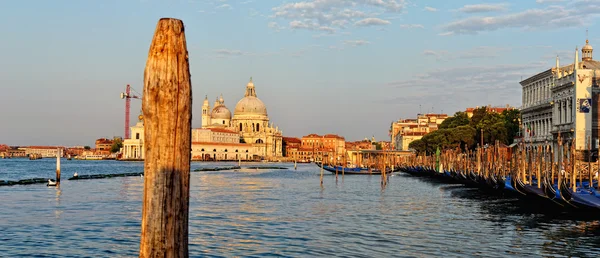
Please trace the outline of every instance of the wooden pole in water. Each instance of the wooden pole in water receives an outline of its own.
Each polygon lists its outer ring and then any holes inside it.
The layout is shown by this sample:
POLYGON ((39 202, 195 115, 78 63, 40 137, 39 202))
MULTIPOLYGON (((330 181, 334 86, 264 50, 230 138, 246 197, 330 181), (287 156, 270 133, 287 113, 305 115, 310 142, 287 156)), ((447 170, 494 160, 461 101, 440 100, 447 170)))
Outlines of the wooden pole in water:
MULTIPOLYGON (((320 177, 320 183, 322 187, 323 184, 323 173, 324 159, 323 161, 324 157, 322 150, 321 153, 321 162, 320 177)), ((313 154, 314 156, 314 153, 313 154)))
POLYGON ((57 149, 57 151, 56 158, 57 156, 56 163, 56 184, 58 185, 60 182, 61 175, 60 162, 60 156, 61 152, 60 149, 57 149))
POLYGON ((188 257, 189 182, 190 178, 191 120, 192 93, 184 25, 180 19, 162 18, 158 22, 150 48, 144 74, 143 107, 145 142, 144 146, 145 156, 144 171, 145 175, 141 226, 142 230, 139 257, 188 257))

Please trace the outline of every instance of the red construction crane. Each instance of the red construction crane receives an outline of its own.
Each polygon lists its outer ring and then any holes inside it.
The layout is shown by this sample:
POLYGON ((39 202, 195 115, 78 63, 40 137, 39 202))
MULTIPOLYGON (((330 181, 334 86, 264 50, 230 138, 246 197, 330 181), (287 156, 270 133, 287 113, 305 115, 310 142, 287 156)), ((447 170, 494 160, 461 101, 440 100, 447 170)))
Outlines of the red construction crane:
POLYGON ((125 131, 125 135, 124 139, 129 139, 130 137, 130 133, 129 129, 130 123, 130 104, 131 98, 139 99, 141 97, 134 95, 131 94, 131 88, 129 84, 126 86, 126 90, 125 92, 121 92, 121 99, 125 99, 125 123, 124 127, 125 131))

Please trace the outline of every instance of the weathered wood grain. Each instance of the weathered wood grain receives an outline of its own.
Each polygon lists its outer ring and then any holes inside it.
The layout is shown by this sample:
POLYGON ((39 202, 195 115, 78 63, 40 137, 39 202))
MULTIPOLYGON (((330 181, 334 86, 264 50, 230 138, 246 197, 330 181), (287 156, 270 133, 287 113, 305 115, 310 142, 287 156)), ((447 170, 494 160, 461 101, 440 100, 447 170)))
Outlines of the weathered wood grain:
POLYGON ((190 176, 191 134, 191 110, 192 98, 188 56, 183 21, 164 17, 158 22, 148 55, 144 76, 144 85, 142 106, 143 110, 145 141, 144 188, 140 252, 139 257, 188 257, 189 180, 190 176))

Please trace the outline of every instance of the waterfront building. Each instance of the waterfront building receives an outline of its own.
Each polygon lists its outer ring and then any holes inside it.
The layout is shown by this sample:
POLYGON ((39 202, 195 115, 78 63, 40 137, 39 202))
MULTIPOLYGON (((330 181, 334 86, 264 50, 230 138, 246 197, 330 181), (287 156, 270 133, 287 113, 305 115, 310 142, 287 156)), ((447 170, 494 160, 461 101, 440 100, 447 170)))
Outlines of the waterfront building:
POLYGON ((11 158, 15 157, 18 158, 23 157, 27 157, 26 151, 25 148, 17 147, 10 147, 6 148, 3 148, 3 151, 0 151, 0 157, 3 158, 11 158))
MULTIPOLYGON (((202 127, 192 129, 192 147, 191 152, 192 160, 258 160, 262 159, 273 160, 279 160, 282 156, 282 131, 276 126, 269 124, 269 119, 265 105, 256 95, 255 87, 252 80, 246 86, 246 94, 237 104, 233 116, 226 106, 222 95, 216 99, 212 110, 206 96, 202 106, 202 127)), ((127 139, 123 142, 122 159, 131 160, 139 160, 144 159, 143 147, 144 143, 144 133, 143 118, 140 114, 138 123, 131 128, 132 139, 127 139)))
POLYGON ((249 82, 246 86, 246 90, 243 98, 237 102, 232 118, 230 110, 226 107, 222 96, 216 100, 212 109, 209 104, 208 97, 205 98, 202 108, 202 128, 223 128, 238 133, 240 139, 239 143, 251 144, 253 154, 265 159, 276 159, 283 156, 283 148, 282 131, 270 121, 265 104, 257 97, 255 86, 251 78, 249 82))
POLYGON ((252 160, 256 158, 254 152, 252 152, 253 146, 249 144, 244 144, 240 143, 240 138, 238 133, 224 128, 199 128, 195 129, 192 129, 192 160, 204 161, 213 160, 252 160))
POLYGON ((557 56, 555 67, 546 70, 530 77, 520 82, 522 86, 522 105, 521 109, 522 123, 522 131, 525 142, 537 145, 552 143, 556 147, 556 141, 559 133, 567 146, 570 146, 571 140, 575 139, 575 149, 581 154, 590 147, 594 152, 598 147, 598 111, 596 107, 599 103, 598 93, 600 92, 597 81, 600 76, 600 62, 594 60, 592 55, 593 49, 588 40, 581 51, 582 59, 579 59, 579 50, 575 50, 574 63, 561 67, 557 56))
POLYGON ((395 145, 395 150, 408 150, 409 148, 409 144, 416 140, 420 140, 423 136, 427 134, 429 132, 419 131, 405 131, 407 132, 402 132, 397 135, 395 145))
POLYGON ((299 150, 301 146, 301 139, 294 137, 282 137, 283 143, 283 156, 285 157, 292 158, 296 158, 290 153, 292 153, 299 150))
POLYGON ((56 157, 58 153, 62 158, 63 151, 66 147, 52 146, 29 146, 24 148, 26 157, 27 156, 32 155, 38 155, 42 157, 43 158, 47 158, 56 157))
POLYGON ((130 132, 131 138, 123 140, 122 154, 121 159, 128 160, 142 160, 145 158, 144 151, 144 133, 143 116, 140 114, 138 117, 138 121, 135 126, 130 127, 130 132))
POLYGON ((109 139, 104 138, 100 138, 95 141, 95 149, 97 154, 108 155, 110 155, 113 143, 114 143, 114 141, 109 139))
POLYGON ((331 158, 339 159, 343 158, 346 152, 345 145, 346 147, 345 139, 344 137, 333 134, 320 135, 316 134, 310 134, 306 136, 303 136, 301 140, 300 146, 297 150, 293 150, 289 153, 293 156, 297 157, 298 160, 304 160, 311 161, 320 160, 322 156, 328 156, 331 158))
POLYGON ((422 136, 438 129, 442 122, 449 117, 447 114, 418 114, 416 119, 402 119, 392 123, 390 130, 390 134, 392 141, 392 149, 397 150, 408 150, 408 144, 415 140, 421 139, 422 136))

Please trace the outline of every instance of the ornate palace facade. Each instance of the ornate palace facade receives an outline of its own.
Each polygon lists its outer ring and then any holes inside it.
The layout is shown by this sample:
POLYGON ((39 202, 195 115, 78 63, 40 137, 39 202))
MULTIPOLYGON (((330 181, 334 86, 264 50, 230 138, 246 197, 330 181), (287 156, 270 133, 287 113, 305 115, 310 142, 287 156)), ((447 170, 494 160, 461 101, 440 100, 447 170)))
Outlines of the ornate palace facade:
POLYGON ((600 76, 600 62, 593 60, 592 56, 593 48, 586 39, 586 43, 581 50, 582 58, 579 60, 579 50, 575 50, 574 63, 564 66, 560 66, 558 56, 556 60, 556 66, 524 80, 520 83, 523 89, 522 97, 523 105, 521 109, 522 117, 522 130, 524 141, 536 145, 542 145, 551 144, 555 146, 559 134, 568 146, 574 139, 576 151, 584 151, 591 147, 592 150, 597 149, 598 131, 598 111, 596 107, 599 103, 598 94, 600 92, 597 81, 600 76))

